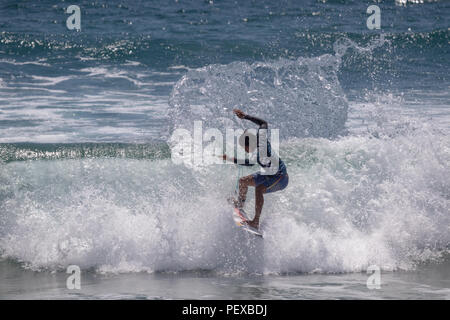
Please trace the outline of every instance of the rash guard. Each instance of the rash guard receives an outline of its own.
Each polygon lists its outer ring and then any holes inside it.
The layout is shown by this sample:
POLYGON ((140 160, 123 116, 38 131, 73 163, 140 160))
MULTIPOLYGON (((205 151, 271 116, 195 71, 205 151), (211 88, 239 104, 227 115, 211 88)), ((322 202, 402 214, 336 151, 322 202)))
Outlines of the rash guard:
POLYGON ((265 175, 269 175, 286 174, 286 167, 284 163, 275 152, 272 152, 270 143, 268 140, 267 135, 268 127, 267 122, 261 119, 247 115, 243 119, 249 120, 258 125, 259 125, 256 136, 257 140, 256 157, 256 162, 255 159, 255 154, 249 159, 245 159, 245 163, 239 163, 235 158, 234 161, 235 163, 246 166, 252 166, 257 162, 261 167, 261 174, 265 175))

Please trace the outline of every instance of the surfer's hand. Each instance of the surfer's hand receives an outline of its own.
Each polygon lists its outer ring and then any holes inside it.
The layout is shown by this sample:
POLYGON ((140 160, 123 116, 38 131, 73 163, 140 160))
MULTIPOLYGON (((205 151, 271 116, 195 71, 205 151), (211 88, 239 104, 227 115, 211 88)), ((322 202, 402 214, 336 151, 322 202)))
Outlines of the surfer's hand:
POLYGON ((234 109, 233 111, 236 116, 241 119, 245 118, 246 114, 242 111, 238 109, 234 109))

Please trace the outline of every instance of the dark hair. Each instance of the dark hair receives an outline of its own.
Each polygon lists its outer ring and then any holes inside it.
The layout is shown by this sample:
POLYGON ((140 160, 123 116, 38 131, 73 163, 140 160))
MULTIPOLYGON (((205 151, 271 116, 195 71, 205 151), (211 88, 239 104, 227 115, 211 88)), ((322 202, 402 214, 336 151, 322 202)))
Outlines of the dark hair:
MULTIPOLYGON (((245 130, 243 134, 239 137, 239 145, 244 148, 251 148, 254 143, 253 144, 253 140, 251 143, 251 139, 254 139, 254 142, 256 142, 256 137, 253 133, 248 131, 249 130, 245 130)), ((253 147, 255 147, 254 145, 253 147)))

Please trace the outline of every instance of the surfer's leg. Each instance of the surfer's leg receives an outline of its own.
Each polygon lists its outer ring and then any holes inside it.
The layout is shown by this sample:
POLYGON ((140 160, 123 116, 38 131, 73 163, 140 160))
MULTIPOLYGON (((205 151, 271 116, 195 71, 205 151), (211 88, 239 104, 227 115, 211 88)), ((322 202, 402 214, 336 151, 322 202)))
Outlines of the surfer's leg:
POLYGON ((239 192, 238 205, 241 206, 242 206, 246 199, 247 192, 248 190, 248 186, 255 186, 255 182, 253 176, 251 175, 247 176, 246 176, 239 179, 239 192))
POLYGON ((267 188, 263 185, 259 185, 255 187, 255 216, 253 220, 248 222, 248 225, 257 229, 259 228, 259 221, 262 210, 264 203, 264 194, 267 188))

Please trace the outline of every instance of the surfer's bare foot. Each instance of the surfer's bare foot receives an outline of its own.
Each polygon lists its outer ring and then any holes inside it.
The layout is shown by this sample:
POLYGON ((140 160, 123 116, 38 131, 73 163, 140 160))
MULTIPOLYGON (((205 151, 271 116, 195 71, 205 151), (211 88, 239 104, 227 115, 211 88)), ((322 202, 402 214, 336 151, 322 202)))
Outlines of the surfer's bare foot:
POLYGON ((237 208, 241 209, 243 206, 244 202, 242 201, 240 201, 234 198, 235 197, 230 197, 228 200, 237 208))
POLYGON ((259 221, 252 220, 250 221, 245 222, 251 227, 256 229, 257 231, 259 228, 259 221))

